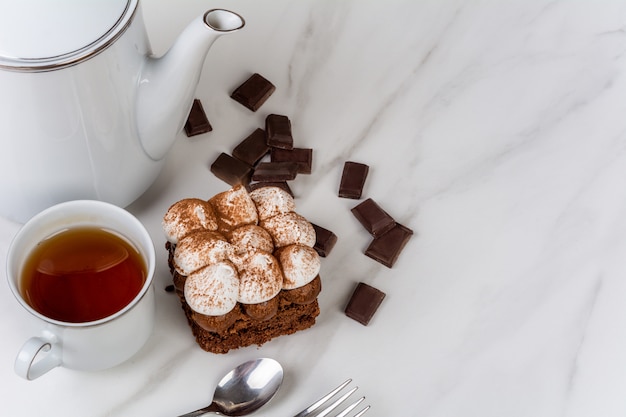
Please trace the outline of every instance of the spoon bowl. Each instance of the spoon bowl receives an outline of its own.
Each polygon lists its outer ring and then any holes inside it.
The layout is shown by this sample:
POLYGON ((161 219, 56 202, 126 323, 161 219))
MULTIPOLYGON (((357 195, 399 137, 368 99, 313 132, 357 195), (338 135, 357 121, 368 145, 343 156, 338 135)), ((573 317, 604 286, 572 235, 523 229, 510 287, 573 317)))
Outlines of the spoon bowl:
POLYGON ((178 417, 198 417, 210 413, 234 417, 248 415, 256 411, 274 397, 283 382, 283 370, 281 365, 275 360, 268 358, 259 358, 241 364, 226 374, 219 382, 215 390, 212 403, 208 406, 178 417))

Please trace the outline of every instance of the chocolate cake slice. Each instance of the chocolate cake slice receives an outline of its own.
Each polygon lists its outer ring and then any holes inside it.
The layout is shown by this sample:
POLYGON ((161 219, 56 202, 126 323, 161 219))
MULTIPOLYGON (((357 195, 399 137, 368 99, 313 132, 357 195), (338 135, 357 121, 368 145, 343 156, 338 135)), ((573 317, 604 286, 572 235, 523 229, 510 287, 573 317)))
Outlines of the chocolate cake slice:
POLYGON ((184 199, 172 205, 164 217, 163 226, 167 239, 168 263, 172 274, 174 287, 198 345, 208 352, 225 353, 233 349, 253 345, 261 345, 276 337, 295 333, 313 326, 320 311, 317 297, 321 290, 320 258, 314 247, 316 240, 313 225, 295 211, 295 204, 291 195, 279 187, 261 187, 249 193, 241 184, 206 201, 198 199, 184 199))

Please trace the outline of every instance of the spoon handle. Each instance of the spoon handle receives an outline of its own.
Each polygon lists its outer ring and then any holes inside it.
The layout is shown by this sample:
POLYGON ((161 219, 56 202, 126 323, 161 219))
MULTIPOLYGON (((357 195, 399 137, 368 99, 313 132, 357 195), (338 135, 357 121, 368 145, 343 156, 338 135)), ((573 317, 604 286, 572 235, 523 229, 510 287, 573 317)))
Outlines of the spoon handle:
POLYGON ((214 402, 208 406, 204 408, 199 409, 195 411, 178 416, 179 417, 200 417, 209 414, 222 415, 219 411, 219 406, 214 402))

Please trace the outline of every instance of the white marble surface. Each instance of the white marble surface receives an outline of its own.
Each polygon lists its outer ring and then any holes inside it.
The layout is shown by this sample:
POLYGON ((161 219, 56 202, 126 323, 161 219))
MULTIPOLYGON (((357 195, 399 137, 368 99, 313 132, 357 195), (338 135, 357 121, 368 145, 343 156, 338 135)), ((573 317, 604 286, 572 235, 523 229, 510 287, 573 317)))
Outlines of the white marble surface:
MULTIPOLYGON (((218 41, 210 53, 197 92, 215 129, 210 133, 190 140, 181 134, 158 181, 130 210, 144 222, 153 237, 160 259, 156 280, 158 324, 148 345, 130 362, 105 372, 83 373, 59 368, 31 383, 17 378, 11 367, 18 348, 35 330, 4 284, 0 288, 0 414, 7 416, 174 416, 209 403, 214 384, 224 372, 240 362, 260 355, 278 359, 286 369, 285 384, 278 397, 257 416, 290 416, 348 376, 354 379, 373 407, 368 416, 490 417, 494 416, 625 416, 626 412, 626 82, 626 5, 623 1, 465 0, 297 0, 168 1, 144 0, 144 14, 155 51, 162 55, 188 20, 217 5, 242 13, 248 23, 243 31, 218 41), (162 291, 169 281, 159 219, 172 202, 187 196, 207 197, 226 188, 207 168, 220 151, 228 152, 271 112, 290 116, 297 145, 315 148, 313 175, 299 176, 293 184, 299 212, 339 235, 338 245, 322 265, 323 286, 319 323, 309 331, 224 355, 207 354, 195 345, 175 296, 162 291), (346 159, 371 165, 364 196, 377 200, 390 214, 416 232, 393 269, 383 267, 361 254, 370 239, 349 211, 357 202, 336 197, 341 166, 346 159), (367 328, 343 315, 346 300, 357 281, 368 282, 388 295, 367 328), (277 85, 277 93, 255 114, 229 99, 230 91, 252 72, 260 72, 277 85)), ((0 269, 4 271, 6 248, 19 225, 0 219, 0 269)))

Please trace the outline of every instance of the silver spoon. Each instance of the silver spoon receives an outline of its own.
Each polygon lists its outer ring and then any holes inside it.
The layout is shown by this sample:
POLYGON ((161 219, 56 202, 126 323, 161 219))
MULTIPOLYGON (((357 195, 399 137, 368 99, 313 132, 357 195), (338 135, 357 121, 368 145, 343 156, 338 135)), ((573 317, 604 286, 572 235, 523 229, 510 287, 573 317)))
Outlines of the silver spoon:
POLYGON ((218 384, 215 390, 212 403, 207 407, 179 416, 180 417, 198 417, 210 413, 227 416, 244 416, 253 413, 266 403, 275 395, 282 383, 283 377, 283 370, 281 365, 275 360, 268 358, 261 358, 243 363, 225 375, 218 384))

